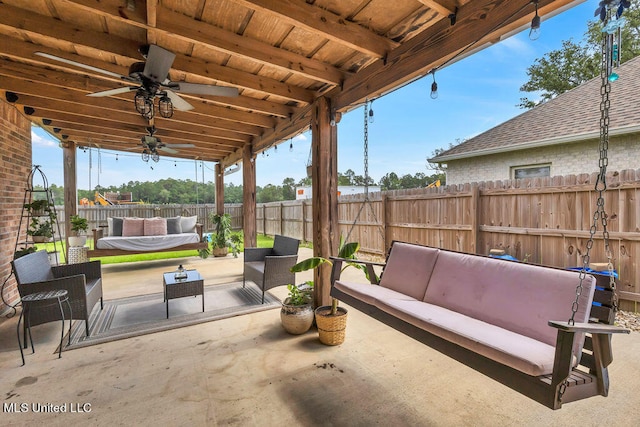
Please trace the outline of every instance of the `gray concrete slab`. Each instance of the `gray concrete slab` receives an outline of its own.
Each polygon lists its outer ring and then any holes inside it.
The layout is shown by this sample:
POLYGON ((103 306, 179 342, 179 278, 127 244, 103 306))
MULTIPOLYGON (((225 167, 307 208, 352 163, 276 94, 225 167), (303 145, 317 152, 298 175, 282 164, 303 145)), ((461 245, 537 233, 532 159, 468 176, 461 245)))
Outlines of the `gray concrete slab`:
MULTIPOLYGON (((21 426, 45 423, 50 426, 79 425, 111 426, 116 425, 266 426, 279 425, 312 426, 540 426, 595 425, 636 426, 640 419, 640 333, 614 337, 614 362, 610 369, 611 386, 609 398, 597 397, 565 405, 560 411, 552 411, 532 401, 366 316, 351 308, 349 312, 346 342, 340 346, 330 347, 320 344, 315 329, 301 336, 288 335, 281 327, 277 309, 65 352, 59 360, 54 353, 59 335, 59 323, 34 327, 36 354, 27 356, 27 365, 21 368, 15 333, 16 317, 0 321, 0 372, 3 409, 0 424, 21 426), (67 412, 55 414, 53 405, 61 405, 67 412)), ((136 266, 104 267, 105 296, 111 298, 161 290, 161 273, 177 266, 176 261, 160 261, 136 266)), ((242 261, 229 258, 224 260, 188 258, 184 263, 201 270, 206 282, 241 276, 242 261)), ((273 290, 281 298, 287 293, 283 287, 273 290)), ((358 278, 358 272, 346 270, 345 274, 358 278)))

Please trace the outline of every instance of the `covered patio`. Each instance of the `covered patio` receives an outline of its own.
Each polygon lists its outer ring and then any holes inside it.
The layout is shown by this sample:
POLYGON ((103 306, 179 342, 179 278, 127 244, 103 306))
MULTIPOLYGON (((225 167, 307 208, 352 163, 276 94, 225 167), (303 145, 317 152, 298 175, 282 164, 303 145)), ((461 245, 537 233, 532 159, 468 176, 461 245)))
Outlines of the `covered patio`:
MULTIPOLYGON (((163 151, 163 155, 216 162, 217 211, 223 212, 224 170, 242 164, 245 246, 256 243, 256 155, 310 128, 312 133, 313 251, 302 250, 299 257, 336 255, 339 240, 337 206, 337 127, 344 113, 528 27, 534 15, 551 16, 580 1, 413 0, 329 1, 204 0, 189 2, 175 0, 1 0, 0 5, 0 118, 8 131, 0 134, 0 147, 9 155, 0 160, 6 185, 0 223, 8 231, 0 236, 0 273, 9 276, 26 177, 31 167, 30 124, 38 124, 60 139, 65 171, 65 213, 76 213, 76 150, 81 147, 142 151, 147 133, 169 144, 183 144, 177 152, 163 151), (130 86, 137 92, 138 84, 117 76, 127 76, 141 58, 139 47, 154 44, 176 54, 167 77, 172 81, 237 89, 239 97, 188 93, 168 84, 194 109, 180 108, 177 99, 172 115, 159 113, 143 116, 135 109, 133 93, 119 92, 96 98, 87 94, 130 86)), ((338 347, 322 347, 314 332, 292 337, 282 330, 277 310, 266 311, 65 352, 60 360, 53 355, 59 324, 39 326, 36 353, 20 368, 15 339, 16 317, 0 321, 0 365, 6 402, 28 405, 3 406, 4 418, 10 426, 37 423, 103 425, 123 424, 216 425, 566 425, 570 423, 635 425, 640 413, 635 357, 640 350, 638 334, 613 338, 616 353, 609 399, 597 397, 573 403, 560 411, 552 411, 351 309, 346 342, 338 347), (55 413, 56 405, 63 405, 67 413, 55 413)), ((103 266, 106 299, 157 289, 165 264, 159 262, 144 269, 132 264, 125 272, 103 266)), ((315 274, 315 304, 329 304, 329 268, 320 268, 315 274)), ((224 271, 242 271, 235 259, 224 266, 196 258, 197 268, 216 278, 224 271)), ((9 283, 8 298, 18 301, 14 282, 9 283)), ((274 291, 281 299, 286 291, 280 287, 274 291)))
MULTIPOLYGON (((50 425, 189 425, 199 426, 234 425, 403 425, 422 426, 441 425, 508 426, 537 425, 558 426, 575 425, 594 426, 603 423, 619 426, 633 426, 640 415, 636 356, 640 350, 640 333, 614 337, 615 361, 610 367, 611 385, 609 398, 597 397, 565 405, 560 411, 552 411, 354 310, 350 310, 346 342, 336 348, 320 344, 315 328, 300 336, 289 335, 282 329, 277 309, 64 352, 60 360, 55 353, 60 325, 56 322, 36 328, 36 354, 28 354, 26 366, 21 367, 15 339, 15 319, 0 321, 0 365, 4 403, 29 403, 29 412, 9 413, 4 406, 3 425, 45 424, 50 425), (73 405, 78 413, 45 413, 46 405, 73 405), (43 404, 42 413, 33 413, 30 403, 43 404)), ((145 262, 137 271, 127 272, 114 266, 104 266, 105 296, 109 299, 127 295, 131 283, 136 282, 141 292, 157 292, 161 286, 160 273, 168 268, 166 261, 145 262)), ((230 257, 221 264, 195 258, 184 259, 209 277, 233 277, 242 261, 230 257)), ((359 272, 347 268, 345 276, 360 280, 359 272)), ((271 291, 282 298, 287 290, 281 287, 271 291)), ((301 258, 311 254, 310 249, 301 249, 301 258)))
MULTIPOLYGON (((241 163, 243 180, 244 238, 248 247, 256 243, 256 155, 310 128, 312 133, 313 243, 316 255, 327 257, 336 253, 339 239, 337 211, 337 130, 342 114, 435 71, 531 26, 534 16, 550 17, 580 2, 575 0, 506 1, 488 0, 398 0, 391 7, 385 0, 311 1, 274 2, 259 0, 204 0, 187 2, 175 0, 37 0, 7 0, 0 3, 0 89, 3 105, 56 136, 62 148, 65 177, 65 215, 76 213, 76 151, 79 146, 128 151, 217 162, 215 175, 217 210, 223 212, 224 171, 241 163), (157 138, 164 144, 180 144, 178 149, 159 146, 157 138)), ((21 163, 6 161, 13 184, 7 197, 17 201, 6 208, 9 216, 19 215, 22 178, 28 175, 31 144, 20 140, 21 163)), ((319 269, 314 299, 319 306, 330 302, 327 267, 319 269)), ((14 231, 2 236, 1 265, 9 265, 16 236, 14 231)), ((6 139, 7 152, 17 148, 6 139)), ((10 231, 17 229, 16 224, 8 223, 10 231)))

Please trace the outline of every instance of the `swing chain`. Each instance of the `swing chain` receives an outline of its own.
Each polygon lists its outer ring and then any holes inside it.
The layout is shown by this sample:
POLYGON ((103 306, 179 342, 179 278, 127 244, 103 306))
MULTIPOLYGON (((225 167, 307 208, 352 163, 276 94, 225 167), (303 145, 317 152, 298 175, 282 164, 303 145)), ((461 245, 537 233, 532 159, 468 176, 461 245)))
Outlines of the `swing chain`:
POLYGON ((365 200, 368 200, 368 186, 369 186, 368 182, 369 178, 368 167, 368 131, 369 109, 369 101, 366 99, 364 107, 364 181, 365 179, 364 186, 365 200))
POLYGON ((608 268, 610 287, 613 293, 613 308, 616 312, 618 308, 617 295, 615 291, 615 281, 613 273, 613 257, 609 240, 608 224, 604 196, 607 187, 606 178, 608 162, 609 127, 609 114, 611 85, 609 79, 610 70, 608 65, 612 46, 612 35, 605 34, 602 44, 601 84, 600 123, 599 166, 599 171, 595 185, 595 190, 598 194, 595 211, 593 217, 593 223, 590 229, 590 234, 586 246, 586 253, 583 259, 583 266, 580 272, 578 285, 576 289, 576 298, 572 305, 572 313, 568 323, 574 325, 574 319, 579 307, 579 298, 583 290, 583 282, 587 275, 586 271, 590 263, 590 255, 599 221, 602 225, 605 250, 608 262, 608 268))

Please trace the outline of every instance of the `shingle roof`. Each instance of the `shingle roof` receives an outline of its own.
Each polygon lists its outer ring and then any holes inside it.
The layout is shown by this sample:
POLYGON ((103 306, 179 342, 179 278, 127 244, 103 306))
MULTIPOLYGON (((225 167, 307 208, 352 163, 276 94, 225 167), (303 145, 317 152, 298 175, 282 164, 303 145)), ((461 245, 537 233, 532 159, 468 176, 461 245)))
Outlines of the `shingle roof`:
MULTIPOLYGON (((501 124, 444 152, 429 161, 440 162, 489 154, 542 146, 558 144, 598 137, 600 129, 601 80, 599 76, 501 124)), ((620 66, 616 71, 620 78, 611 84, 610 105, 610 134, 617 134, 630 132, 634 126, 640 126, 640 57, 637 57, 620 66)))

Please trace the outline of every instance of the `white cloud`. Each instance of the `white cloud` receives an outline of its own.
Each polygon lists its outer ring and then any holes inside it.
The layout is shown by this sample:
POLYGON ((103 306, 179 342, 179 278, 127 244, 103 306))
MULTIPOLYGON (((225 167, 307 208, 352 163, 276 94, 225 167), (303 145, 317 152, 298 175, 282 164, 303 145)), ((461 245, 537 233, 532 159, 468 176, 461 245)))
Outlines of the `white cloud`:
POLYGON ((43 136, 33 131, 33 129, 32 128, 31 136, 33 145, 36 145, 42 147, 54 147, 58 145, 57 141, 54 141, 51 137, 45 136, 43 136))

